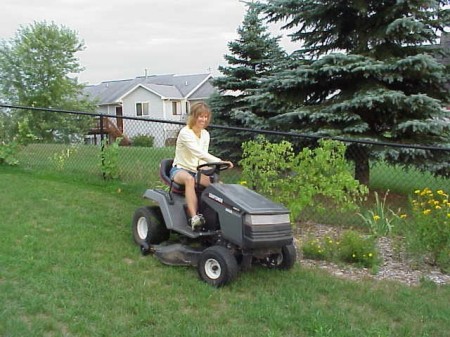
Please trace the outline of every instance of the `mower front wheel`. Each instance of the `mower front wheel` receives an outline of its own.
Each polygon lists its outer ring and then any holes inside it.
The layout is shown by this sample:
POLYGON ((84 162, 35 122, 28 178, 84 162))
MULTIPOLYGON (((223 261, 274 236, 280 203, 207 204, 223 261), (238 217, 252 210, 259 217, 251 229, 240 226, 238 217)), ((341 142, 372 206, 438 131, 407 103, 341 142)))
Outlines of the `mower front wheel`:
POLYGON ((290 269, 294 266, 296 259, 296 249, 294 244, 289 244, 281 248, 281 252, 276 254, 271 254, 265 258, 261 260, 261 264, 269 268, 274 269, 286 270, 290 269))
POLYGON ((168 239, 170 235, 170 231, 166 227, 159 207, 154 206, 152 207, 142 207, 136 210, 133 217, 132 224, 132 231, 134 242, 142 247, 144 242, 148 245, 154 244, 158 244, 168 239))
POLYGON ((212 286, 220 287, 232 281, 237 276, 239 268, 235 257, 230 250, 221 246, 213 246, 204 250, 201 255, 198 264, 198 272, 201 279, 212 286))
POLYGON ((297 254, 296 253, 296 249, 294 244, 290 244, 282 247, 282 262, 278 265, 277 269, 283 269, 287 270, 292 268, 294 265, 296 261, 297 254))

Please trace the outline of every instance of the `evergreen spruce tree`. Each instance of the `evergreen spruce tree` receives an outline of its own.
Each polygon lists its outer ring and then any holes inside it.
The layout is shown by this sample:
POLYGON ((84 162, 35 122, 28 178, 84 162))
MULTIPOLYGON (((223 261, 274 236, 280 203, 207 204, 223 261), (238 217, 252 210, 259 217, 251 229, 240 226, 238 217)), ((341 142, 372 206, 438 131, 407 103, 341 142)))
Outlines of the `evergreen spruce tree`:
MULTIPOLYGON (((214 124, 239 127, 263 127, 265 119, 258 118, 259 111, 253 108, 251 103, 247 99, 253 91, 260 86, 261 78, 270 75, 275 63, 286 56, 279 45, 279 37, 271 37, 267 27, 259 17, 259 10, 251 3, 247 3, 248 8, 241 27, 237 31, 239 37, 234 41, 228 43, 230 54, 223 55, 228 65, 218 67, 223 76, 216 78, 213 83, 220 93, 211 98, 209 102, 214 112, 214 124)), ((241 145, 244 140, 254 136, 248 132, 231 130, 216 129, 212 131, 214 151, 221 157, 230 159, 235 161, 240 159, 241 145)))
MULTIPOLYGON (((264 98, 264 102, 277 100, 291 105, 288 112, 282 113, 275 118, 285 129, 318 135, 413 144, 448 146, 450 142, 449 137, 448 110, 443 108, 449 103, 449 91, 446 85, 450 80, 448 69, 435 59, 440 51, 436 42, 450 22, 450 10, 445 8, 449 1, 377 0, 355 1, 329 0, 269 0, 258 4, 269 22, 285 22, 283 27, 292 30, 291 39, 301 46, 283 65, 277 73, 267 77, 263 82, 259 96, 264 98)), ((399 149, 384 154, 386 159, 398 163, 410 163, 438 174, 450 175, 450 165, 447 152, 435 152, 406 149, 399 149)), ((360 145, 355 160, 355 175, 362 183, 369 183, 369 158, 374 154, 373 147, 360 145)))

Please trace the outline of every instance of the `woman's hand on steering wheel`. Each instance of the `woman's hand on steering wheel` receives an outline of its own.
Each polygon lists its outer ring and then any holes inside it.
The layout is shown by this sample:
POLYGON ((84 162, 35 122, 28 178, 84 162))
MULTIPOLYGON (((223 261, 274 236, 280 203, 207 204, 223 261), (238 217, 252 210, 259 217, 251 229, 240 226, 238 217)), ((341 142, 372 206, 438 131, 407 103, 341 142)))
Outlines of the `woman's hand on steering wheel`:
POLYGON ((222 161, 225 163, 229 164, 229 167, 226 169, 232 169, 234 166, 232 162, 230 161, 222 161))

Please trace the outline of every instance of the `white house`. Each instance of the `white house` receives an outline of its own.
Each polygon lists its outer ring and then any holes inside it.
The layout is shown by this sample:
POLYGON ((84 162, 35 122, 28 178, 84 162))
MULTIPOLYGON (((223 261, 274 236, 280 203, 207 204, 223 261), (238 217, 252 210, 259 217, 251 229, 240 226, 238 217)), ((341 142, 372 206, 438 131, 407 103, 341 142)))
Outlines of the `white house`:
MULTIPOLYGON (((87 86, 85 90, 89 96, 97 100, 99 113, 116 116, 116 118, 104 119, 104 126, 110 136, 114 139, 122 135, 127 141, 137 135, 143 134, 153 136, 155 146, 163 146, 168 139, 175 138, 180 126, 175 124, 147 123, 119 118, 123 116, 164 120, 184 121, 192 103, 206 100, 215 90, 211 83, 212 75, 208 74, 178 75, 170 74, 138 77, 134 79, 110 81, 103 82, 97 85, 87 86)), ((94 131, 90 141, 96 141, 98 136, 94 131)))

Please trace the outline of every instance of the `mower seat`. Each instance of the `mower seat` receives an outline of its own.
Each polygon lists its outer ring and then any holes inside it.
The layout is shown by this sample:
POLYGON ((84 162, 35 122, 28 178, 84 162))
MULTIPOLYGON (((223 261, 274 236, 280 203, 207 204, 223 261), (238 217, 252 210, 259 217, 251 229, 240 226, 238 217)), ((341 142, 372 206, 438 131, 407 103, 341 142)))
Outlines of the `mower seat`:
POLYGON ((160 177, 163 182, 168 186, 170 187, 171 191, 171 192, 179 194, 184 194, 185 187, 184 186, 177 183, 170 179, 170 171, 172 167, 173 163, 173 159, 163 159, 160 164, 160 177))

